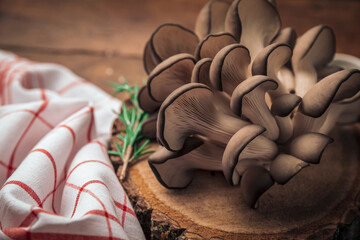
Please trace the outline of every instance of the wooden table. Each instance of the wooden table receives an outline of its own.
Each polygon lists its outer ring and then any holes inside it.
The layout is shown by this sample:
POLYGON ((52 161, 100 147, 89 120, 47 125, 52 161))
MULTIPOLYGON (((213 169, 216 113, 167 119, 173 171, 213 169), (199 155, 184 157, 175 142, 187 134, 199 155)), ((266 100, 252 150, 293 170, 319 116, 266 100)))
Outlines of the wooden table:
MULTIPOLYGON (((142 54, 145 43, 158 25, 169 22, 178 23, 192 30, 198 12, 207 0, 154 0, 150 1, 140 0, 98 1, 94 0, 64 0, 60 1, 52 0, 0 0, 0 49, 11 51, 19 55, 36 61, 58 63, 66 66, 77 74, 93 83, 111 94, 113 90, 107 81, 116 81, 120 76, 125 76, 130 83, 141 85, 147 76, 143 69, 142 54)), ((356 0, 337 1, 333 0, 277 0, 278 7, 284 27, 293 26, 299 35, 314 26, 320 24, 327 24, 335 30, 337 51, 360 57, 360 1, 356 0)))
MULTIPOLYGON (((101 87, 110 93, 112 89, 106 82, 115 80, 121 76, 125 76, 129 82, 141 84, 146 77, 142 62, 142 54, 145 43, 157 26, 163 23, 169 22, 178 23, 192 30, 199 9, 208 1, 204 0, 154 0, 150 1, 140 0, 99 1, 95 0, 64 0, 60 1, 52 0, 0 0, 0 49, 12 51, 19 55, 38 61, 59 63, 68 67, 77 74, 101 87)), ((337 51, 354 55, 360 58, 360 2, 356 0, 337 1, 331 0, 278 0, 278 7, 284 27, 293 26, 299 35, 316 24, 327 24, 334 29, 337 41, 337 51)))

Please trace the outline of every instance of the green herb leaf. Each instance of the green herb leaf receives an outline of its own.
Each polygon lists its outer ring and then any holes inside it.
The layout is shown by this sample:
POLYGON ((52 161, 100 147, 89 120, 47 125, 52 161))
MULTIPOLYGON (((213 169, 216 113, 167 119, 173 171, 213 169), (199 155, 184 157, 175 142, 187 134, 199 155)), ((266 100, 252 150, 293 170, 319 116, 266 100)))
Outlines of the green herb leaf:
MULTIPOLYGON (((130 86, 126 79, 122 78, 123 83, 118 83, 110 82, 109 84, 114 87, 115 92, 126 92, 130 95, 130 99, 133 106, 128 107, 122 102, 122 108, 121 112, 118 116, 119 120, 125 125, 125 129, 121 131, 124 134, 116 134, 117 138, 120 140, 121 144, 118 143, 118 141, 113 141, 117 151, 108 151, 109 154, 117 155, 121 156, 125 167, 125 161, 131 162, 143 156, 155 152, 153 151, 148 151, 150 148, 149 144, 150 140, 145 140, 139 148, 138 144, 144 137, 141 133, 141 128, 143 123, 149 115, 142 111, 138 104, 137 97, 139 90, 139 86, 130 86), (123 158, 129 155, 129 159, 125 159, 123 158), (127 151, 131 150, 131 154, 127 153, 127 151)), ((120 179, 122 178, 123 172, 120 177, 120 179)))

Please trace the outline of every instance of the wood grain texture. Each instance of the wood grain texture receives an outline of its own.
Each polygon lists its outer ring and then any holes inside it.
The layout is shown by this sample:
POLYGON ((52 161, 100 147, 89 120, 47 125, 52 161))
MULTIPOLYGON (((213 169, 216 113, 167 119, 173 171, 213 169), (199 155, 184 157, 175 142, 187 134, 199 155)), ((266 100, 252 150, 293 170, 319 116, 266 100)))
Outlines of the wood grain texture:
MULTIPOLYGON (((61 1, 49 0, 1 0, 0 5, 0 49, 10 50, 20 55, 38 61, 62 63, 81 76, 86 78, 100 86, 104 86, 104 78, 115 80, 121 75, 126 76, 130 82, 140 82, 146 77, 141 60, 144 46, 151 34, 160 24, 169 22, 178 23, 190 29, 194 29, 194 23, 198 12, 207 1, 203 0, 194 1, 190 0, 156 0, 152 1, 138 0, 103 1, 91 0, 67 0, 61 1), (115 73, 111 76, 105 74, 102 67, 94 67, 92 74, 82 76, 83 70, 79 66, 93 67, 95 57, 99 65, 113 68, 115 73), (86 66, 91 61, 90 66, 86 66)), ((358 25, 360 21, 360 1, 308 0, 278 0, 277 4, 284 27, 293 26, 299 35, 300 35, 313 26, 320 24, 327 24, 334 29, 337 39, 337 51, 354 55, 360 58, 360 29, 358 25)))

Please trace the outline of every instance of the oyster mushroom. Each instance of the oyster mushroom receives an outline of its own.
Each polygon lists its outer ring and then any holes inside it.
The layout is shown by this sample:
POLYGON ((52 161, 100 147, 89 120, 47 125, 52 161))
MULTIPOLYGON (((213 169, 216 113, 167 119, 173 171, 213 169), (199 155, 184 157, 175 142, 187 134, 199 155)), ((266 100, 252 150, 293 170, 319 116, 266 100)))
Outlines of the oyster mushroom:
POLYGON ((264 192, 268 190, 274 183, 274 181, 271 176, 268 170, 264 169, 263 167, 255 166, 250 166, 244 173, 241 180, 241 191, 244 199, 247 204, 251 207, 255 209, 259 207, 259 202, 258 200, 264 192))
POLYGON ((296 94, 302 97, 306 94, 306 92, 312 88, 312 86, 316 84, 317 80, 317 74, 316 69, 322 68, 328 64, 332 59, 334 55, 335 51, 335 39, 333 31, 330 27, 324 25, 320 25, 312 28, 299 37, 293 51, 292 64, 294 72, 295 78, 295 90, 296 94))
POLYGON ((291 114, 297 106, 298 106, 302 99, 298 96, 294 94, 283 94, 275 99, 272 103, 271 108, 271 112, 274 116, 277 124, 279 128, 279 137, 276 141, 280 143, 284 143, 287 141, 292 137, 293 133, 293 123, 291 118, 290 117, 291 114))
POLYGON ((249 71, 249 65, 251 61, 249 52, 246 47, 239 44, 233 44, 223 48, 216 54, 210 67, 210 81, 214 87, 220 91, 223 91, 231 95, 233 91, 237 86, 241 82, 246 79, 251 75, 249 71))
POLYGON ((210 87, 212 86, 210 82, 209 76, 209 72, 212 61, 212 59, 210 58, 203 58, 195 64, 191 77, 191 82, 194 83, 201 83, 206 85, 210 87))
POLYGON ((294 138, 291 142, 289 148, 289 154, 305 162, 313 164, 317 164, 320 160, 323 153, 328 144, 332 143, 333 139, 326 135, 319 133, 307 133, 294 138))
POLYGON ((150 41, 148 41, 145 46, 143 54, 143 62, 144 68, 147 74, 149 74, 156 66, 160 62, 155 56, 152 50, 151 51, 150 41))
POLYGON ((312 87, 303 98, 302 102, 299 107, 299 110, 294 117, 295 127, 295 137, 302 133, 313 132, 318 132, 326 134, 331 130, 336 123, 338 117, 341 113, 343 109, 339 103, 343 103, 352 98, 356 99, 359 95, 360 87, 360 70, 353 69, 351 70, 343 70, 335 73, 323 79, 312 87))
POLYGON ((178 88, 169 95, 163 103, 159 111, 157 126, 157 136, 159 141, 170 151, 179 151, 183 146, 186 139, 192 135, 200 135, 221 143, 226 144, 233 134, 239 129, 249 124, 249 123, 240 119, 235 116, 230 115, 221 110, 225 107, 219 103, 222 101, 217 101, 216 96, 213 91, 205 85, 198 83, 190 83, 178 88))
POLYGON ((140 89, 137 96, 139 107, 145 112, 150 113, 157 112, 157 111, 161 105, 161 103, 155 101, 149 96, 147 87, 145 86, 144 86, 140 88, 140 89))
POLYGON ((260 50, 271 43, 280 32, 281 24, 280 18, 275 6, 267 0, 243 0, 239 1, 234 1, 229 10, 225 20, 225 30, 235 36, 235 38, 240 40, 240 43, 248 48, 250 52, 251 58, 254 58, 260 50))
POLYGON ((195 54, 196 60, 200 60, 202 58, 214 58, 218 51, 219 51, 224 47, 228 45, 238 43, 235 39, 231 34, 227 33, 223 33, 219 34, 210 34, 208 35, 200 42, 195 51, 195 54))
POLYGON ((227 12, 230 5, 227 1, 223 0, 211 0, 201 9, 197 18, 195 26, 195 32, 200 39, 202 39, 209 34, 215 34, 224 32, 225 28, 224 23, 227 12))
POLYGON ((276 81, 266 76, 257 75, 249 78, 239 84, 235 89, 232 95, 231 99, 230 106, 234 113, 240 116, 244 116, 249 119, 252 123, 257 124, 262 126, 266 129, 265 136, 275 141, 279 136, 279 129, 277 125, 276 121, 265 101, 265 93, 270 90, 275 90, 278 86, 276 81))
POLYGON ((157 116, 157 112, 149 115, 143 122, 141 126, 141 132, 144 137, 150 139, 156 139, 156 128, 157 116))
POLYGON ((343 125, 346 124, 350 124, 355 123, 360 121, 360 99, 344 104, 339 104, 342 109, 341 108, 341 113, 337 120, 337 124, 343 125))
POLYGON ((285 154, 279 154, 273 161, 270 166, 270 173, 272 177, 276 182, 280 184, 284 184, 286 183, 293 177, 298 173, 299 173, 301 169, 308 166, 309 164, 291 155, 285 154))
POLYGON ((277 145, 272 141, 261 135, 266 130, 262 127, 257 125, 249 125, 244 127, 235 133, 229 141, 226 147, 222 158, 222 162, 223 172, 226 179, 231 185, 238 185, 240 181, 240 176, 242 176, 250 166, 261 166, 262 168, 269 169, 270 162, 276 155, 278 151, 277 145))
POLYGON ((292 27, 289 27, 282 29, 275 39, 274 39, 273 43, 283 43, 288 45, 292 48, 295 46, 297 35, 295 31, 292 27))
POLYGON ((184 147, 178 152, 172 152, 161 146, 159 148, 155 153, 150 156, 148 162, 151 168, 158 180, 164 187, 173 189, 186 188, 191 182, 196 170, 200 169, 214 171, 221 171, 222 169, 221 159, 224 149, 214 144, 207 141, 203 142, 202 140, 195 138, 188 138, 185 142, 184 147))
POLYGON ((148 78, 147 85, 148 93, 152 100, 156 102, 163 102, 168 95, 174 90, 183 85, 191 82, 191 75, 195 64, 195 60, 192 55, 188 54, 182 53, 170 57, 164 61, 159 64, 151 73, 148 78))
POLYGON ((154 69, 156 65, 168 58, 174 55, 181 53, 186 53, 193 54, 197 46, 199 41, 197 36, 190 30, 183 27, 177 24, 171 24, 170 23, 161 25, 155 30, 146 46, 145 45, 143 60, 145 69, 148 74, 154 69))
POLYGON ((273 100, 280 95, 290 92, 286 89, 291 85, 293 80, 292 77, 283 78, 279 78, 279 73, 291 59, 292 54, 292 50, 289 45, 282 43, 278 44, 274 43, 266 47, 260 51, 254 60, 252 66, 252 75, 266 75, 275 80, 276 80, 279 86, 275 91, 268 91, 273 100), (291 83, 288 82, 291 81, 291 83))

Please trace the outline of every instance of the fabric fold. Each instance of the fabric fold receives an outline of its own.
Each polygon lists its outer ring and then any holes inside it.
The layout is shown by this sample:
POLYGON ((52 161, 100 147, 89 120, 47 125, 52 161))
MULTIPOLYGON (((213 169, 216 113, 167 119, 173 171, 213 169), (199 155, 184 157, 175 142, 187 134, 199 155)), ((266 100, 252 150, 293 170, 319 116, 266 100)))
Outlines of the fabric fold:
POLYGON ((106 151, 114 120, 121 105, 119 100, 113 98, 98 88, 80 78, 64 67, 54 64, 35 63, 18 57, 8 52, 0 51, 0 198, 0 238, 19 239, 33 238, 38 239, 119 239, 144 239, 143 233, 128 198, 116 176, 106 151))

